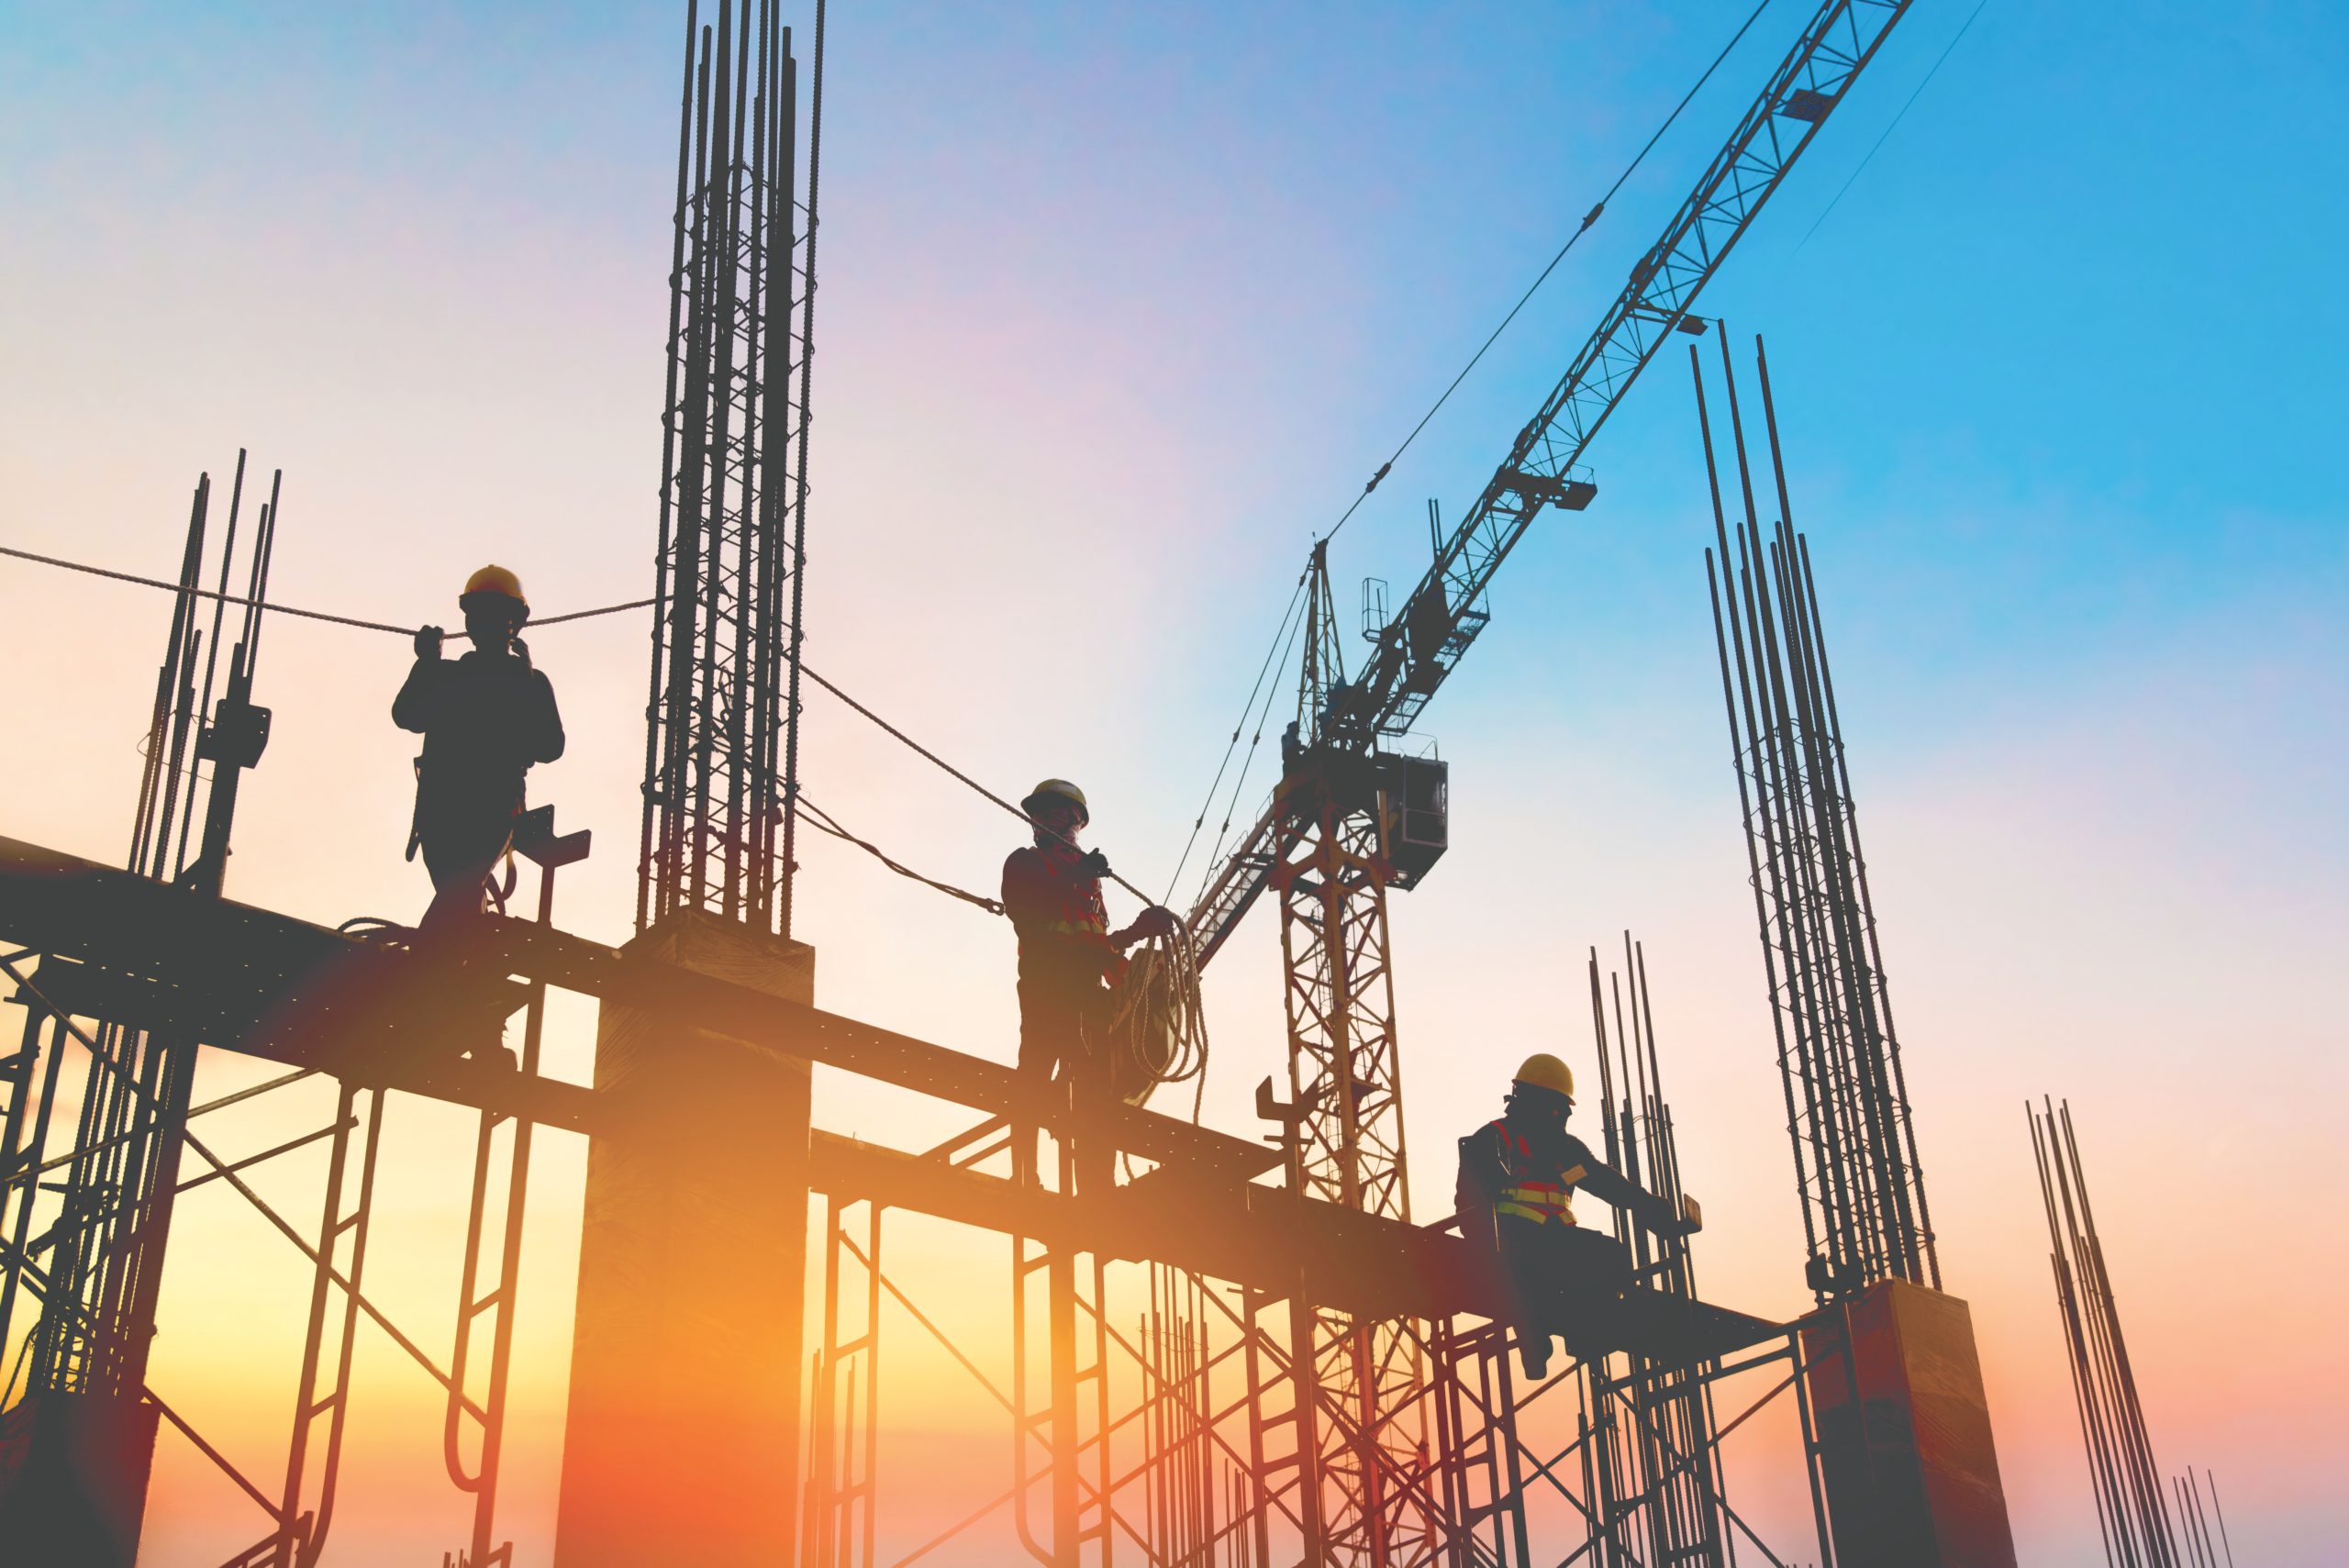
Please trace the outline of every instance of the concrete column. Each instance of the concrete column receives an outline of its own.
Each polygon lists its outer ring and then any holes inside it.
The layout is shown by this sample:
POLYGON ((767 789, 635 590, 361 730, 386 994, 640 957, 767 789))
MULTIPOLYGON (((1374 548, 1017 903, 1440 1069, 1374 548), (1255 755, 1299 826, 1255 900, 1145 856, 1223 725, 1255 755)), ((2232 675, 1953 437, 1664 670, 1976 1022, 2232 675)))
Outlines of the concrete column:
POLYGON ((0 1562, 75 1564, 82 1568, 130 1568, 136 1559, 160 1417, 158 1407, 139 1397, 33 1391, 0 1416, 0 1562))
POLYGON ((1896 1279, 1868 1286, 1842 1313, 1829 1311, 1801 1332, 1837 1561, 1854 1564, 1897 1563, 1912 1568, 2014 1568, 2017 1562, 1967 1304, 1958 1298, 1896 1279))
MULTIPOLYGON (((606 1005, 599 1023, 595 1082, 615 1121, 589 1148, 574 1350, 556 1537, 556 1568, 639 1568, 652 1562, 692 1562, 699 1568, 776 1568, 795 1556, 810 1096, 809 1064, 656 1014, 606 1005)), ((627 951, 812 1004, 814 950, 688 910, 640 935, 627 951)))

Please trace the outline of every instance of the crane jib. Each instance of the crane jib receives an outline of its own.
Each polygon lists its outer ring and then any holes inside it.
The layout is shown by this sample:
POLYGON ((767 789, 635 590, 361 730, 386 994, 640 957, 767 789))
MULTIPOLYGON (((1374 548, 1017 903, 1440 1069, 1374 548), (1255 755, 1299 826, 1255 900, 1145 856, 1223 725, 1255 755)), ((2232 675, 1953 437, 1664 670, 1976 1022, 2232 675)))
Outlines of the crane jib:
MULTIPOLYGON (((1687 320, 1694 301, 1913 0, 1824 0, 1658 239, 1640 257, 1616 300, 1436 556, 1428 572, 1382 630, 1360 677, 1339 693, 1321 722, 1320 744, 1364 753, 1406 732, 1483 628, 1488 617, 1480 601, 1502 562, 1542 506, 1587 505, 1591 489, 1569 475, 1598 431, 1671 333, 1687 320)), ((1269 878, 1279 813, 1275 806, 1221 865, 1188 922, 1205 962, 1241 918, 1269 878)))

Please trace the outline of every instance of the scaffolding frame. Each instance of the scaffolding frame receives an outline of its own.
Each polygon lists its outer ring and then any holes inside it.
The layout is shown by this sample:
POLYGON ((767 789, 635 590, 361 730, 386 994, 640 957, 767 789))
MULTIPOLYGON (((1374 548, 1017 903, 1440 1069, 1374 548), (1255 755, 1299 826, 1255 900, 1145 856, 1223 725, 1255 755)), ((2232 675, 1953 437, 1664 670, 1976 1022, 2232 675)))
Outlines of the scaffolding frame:
MULTIPOLYGON (((878 1506, 884 1321, 898 1311, 946 1339, 885 1268, 885 1212, 893 1207, 994 1231, 1021 1248, 1020 1376, 988 1375, 981 1355, 955 1353, 996 1395, 1027 1460, 996 1507, 1031 1489, 1030 1530, 1040 1561, 1268 1565, 1285 1560, 1349 1494, 1318 1462, 1330 1446, 1372 1456, 1379 1493, 1412 1511, 1418 1534, 1398 1562, 1524 1563, 1527 1498, 1552 1487, 1593 1511, 1566 1459, 1537 1452, 1519 1423, 1576 1380, 1564 1375, 1522 1398, 1512 1380, 1497 1302, 1453 1224, 1419 1228, 1328 1203, 1303 1187, 1297 1107, 1270 1103, 1281 1149, 1269 1149, 1128 1106, 1092 1110, 1028 1098, 1016 1072, 719 980, 596 946, 534 920, 484 916, 477 943, 458 955, 405 951, 232 905, 191 902, 150 882, 23 845, 0 842, 0 932, 29 946, 0 962, 45 1019, 32 1036, 95 1036, 72 1018, 110 1012, 128 1027, 181 1027, 247 1053, 341 1080, 342 1109, 328 1130, 352 1173, 313 1237, 277 1217, 315 1272, 311 1318, 299 1489, 245 1485, 272 1533, 239 1563, 315 1562, 331 1505, 326 1449, 349 1415, 340 1368, 362 1322, 390 1336, 445 1392, 473 1432, 498 1429, 497 1396, 458 1370, 495 1376, 507 1347, 442 1364, 364 1293, 356 1207, 387 1178, 362 1169, 373 1129, 403 1092, 469 1105, 506 1120, 602 1137, 611 1116, 591 1090, 527 1072, 452 1071, 436 1045, 455 1017, 522 1010, 547 987, 673 1010, 706 1027, 972 1106, 1004 1123, 1038 1125, 1062 1147, 1093 1137, 1121 1150, 1129 1179, 1098 1196, 985 1170, 1010 1165, 1009 1140, 986 1133, 941 1151, 903 1152, 813 1133, 810 1190, 823 1194, 824 1321, 809 1387, 803 1561, 845 1567, 872 1563, 878 1506), (1353 1392, 1321 1375, 1319 1323, 1332 1311, 1394 1334, 1427 1369, 1411 1401, 1385 1418, 1425 1427, 1425 1447, 1364 1428, 1353 1392), (1147 1305, 1130 1331, 1119 1300, 1130 1289, 1147 1305), (188 930, 211 932, 209 951, 189 952, 188 930)), ((487 1220, 465 1243, 484 1269, 510 1236, 487 1220)), ((236 1165, 191 1134, 190 1151, 250 1195, 236 1165)), ((0 1225, 12 1239, 26 1223, 19 1172, 0 1225)), ((473 1181, 493 1190, 513 1167, 494 1159, 473 1181)), ((39 1106, 11 1098, 8 1122, 29 1128, 39 1106)), ((506 1562, 498 1541, 451 1562, 506 1562)), ((38 1288, 37 1274, 12 1267, 11 1285, 38 1288)), ((234 1476, 243 1473, 168 1413, 234 1476)), ((1629 1365, 1597 1386, 1615 1399, 1629 1365)), ((47 1050, 32 1081, 56 1072, 47 1050)))

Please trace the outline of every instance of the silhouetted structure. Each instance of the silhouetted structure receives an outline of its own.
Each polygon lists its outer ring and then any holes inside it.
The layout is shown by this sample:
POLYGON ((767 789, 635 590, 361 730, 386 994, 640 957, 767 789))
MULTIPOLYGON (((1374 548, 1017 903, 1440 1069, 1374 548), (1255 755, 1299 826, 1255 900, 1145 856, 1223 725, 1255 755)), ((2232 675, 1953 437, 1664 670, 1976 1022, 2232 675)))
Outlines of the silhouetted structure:
MULTIPOLYGON (((219 899, 217 885, 169 889, 150 877, 0 840, 0 935, 29 945, 0 960, 31 1020, 7 1086, 6 1290, 51 1296, 32 1219, 79 1223, 37 1184, 43 1165, 120 1159, 116 1126, 50 1127, 61 1062, 82 1051, 108 1084, 149 1072, 106 1042, 123 1035, 218 1047, 335 1082, 333 1120, 279 1147, 228 1160, 185 1136, 204 1172, 255 1206, 307 1261, 308 1307, 284 1485, 264 1491, 150 1390, 137 1390, 141 1418, 171 1420, 267 1516, 266 1534, 232 1568, 309 1568, 329 1540, 358 1335, 381 1331, 442 1392, 446 1470, 473 1504, 462 1568, 511 1562, 494 1526, 530 1135, 538 1128, 589 1138, 577 1328, 555 1551, 562 1568, 661 1561, 874 1562, 885 1321, 898 1314, 947 1339, 884 1267, 887 1209, 980 1228, 1010 1241, 1008 1377, 953 1353, 1005 1407, 1012 1464, 994 1512, 1046 1568, 1071 1568, 1139 1540, 1157 1563, 1532 1564, 1561 1516, 1595 1562, 1725 1563, 1753 1533, 1727 1500, 1718 1438, 1791 1392, 1812 1477, 1818 1557, 1863 1562, 1887 1493, 1921 1473, 1926 1518, 1952 1466, 1925 1462, 1875 1490, 1842 1459, 1860 1400, 1914 1399, 1900 1362, 1879 1382, 1869 1354, 1907 1342, 1854 1327, 1888 1296, 1849 1286, 1799 1324, 1773 1323, 1698 1301, 1685 1246, 1638 1247, 1629 1347, 1530 1390, 1514 1381, 1500 1296, 1457 1226, 1411 1220, 1385 897, 1423 877, 1446 848, 1445 766, 1407 744, 1413 721, 1486 624, 1492 575, 1544 506, 1580 510, 1596 493, 1577 467, 1594 433, 1674 331, 1702 331, 1695 299, 1906 9, 1905 0, 1823 0, 1397 615, 1377 619, 1364 668, 1346 674, 1322 546, 1307 568, 1297 718, 1282 787, 1240 849, 1218 866, 1192 927, 1209 955, 1266 888, 1282 902, 1289 1098, 1259 1089, 1270 1137, 1232 1135, 1120 1102, 1082 1105, 986 1056, 906 1038, 814 1006, 813 951, 791 938, 791 855, 815 197, 813 102, 801 190, 796 62, 774 0, 689 10, 681 125, 662 505, 636 940, 616 950, 555 929, 551 873, 585 847, 540 826, 526 851, 542 868, 537 919, 487 917, 445 951, 362 922, 337 931, 219 899), (466 1106, 480 1115, 453 1340, 445 1360, 368 1295, 367 1251, 385 1106, 398 1095, 466 1106), (813 1062, 977 1113, 974 1130, 929 1150, 885 1148, 811 1126, 813 1062), (549 990, 594 997, 601 1008, 592 1086, 545 1076, 537 1051, 549 990), (288 1221, 239 1174, 250 1164, 322 1142, 329 1172, 316 1229, 288 1221), (451 1062, 446 1041, 525 1019, 518 1073, 484 1073, 451 1062), (800 1354, 807 1203, 825 1195, 818 1344, 800 1354), (1041 1127, 1061 1149, 1060 1170, 1006 1173, 1011 1127, 1041 1127), (1073 1191, 1068 1150, 1080 1142, 1116 1156, 1122 1182, 1073 1191), (1723 1419, 1712 1407, 1742 1377, 1772 1386, 1723 1419), (1149 1300, 1135 1322, 1115 1293, 1139 1282, 1149 1300)), ((1659 1071, 1642 954, 1630 949, 1634 999, 1609 1029, 1593 971, 1609 1153, 1676 1199, 1680 1157, 1659 1071)), ((1911 1218, 1863 1214, 1816 1256, 1878 1273, 1931 1265, 1920 1187, 1911 1218)), ((87 1466, 94 1491, 143 1475, 144 1451, 113 1449, 87 1466)), ((1896 1211, 1915 1178, 1910 1147, 1871 1188, 1896 1211)), ((1828 966, 1840 984, 1873 985, 1873 947, 1828 966)), ((1839 1023, 1822 1051, 1888 1043, 1839 1023)))
POLYGON ((640 930, 684 906, 789 936, 798 697, 798 625, 802 598, 821 94, 822 3, 817 5, 816 67, 802 175, 798 67, 777 0, 718 0, 707 26, 701 0, 689 0, 681 106, 654 626, 637 915, 640 930))
POLYGON ((1707 550, 1721 684, 1730 724, 1774 1029, 1810 1257, 1805 1274, 1821 1307, 1802 1330, 1805 1374, 1820 1434, 1820 1462, 1838 1555, 1848 1562, 2005 1568, 2015 1559, 1967 1305, 1940 1293, 1940 1277, 1806 540, 1795 529, 1765 353, 1754 343, 1769 469, 1756 477, 1724 329, 1720 350, 1737 517, 1733 538, 1699 354, 1690 350, 1719 554, 1707 550), (1777 508, 1767 541, 1756 491, 1777 508))
MULTIPOLYGON (((1591 1522, 1596 1562, 1712 1564, 1727 1562, 1735 1517, 1727 1501, 1711 1383, 1705 1366, 1632 1352, 1619 1366, 1604 1358, 1585 1366, 1591 1448, 1586 1470, 1596 1494, 1591 1522)), ((1601 1073, 1603 1157, 1677 1212, 1684 1200, 1675 1129, 1664 1091, 1643 948, 1624 935, 1624 969, 1603 981, 1595 948, 1588 959, 1594 1033, 1601 1073)), ((1661 1240, 1619 1212, 1613 1224, 1617 1240, 1632 1251, 1637 1276, 1676 1303, 1697 1298, 1690 1242, 1661 1240)))
POLYGON ((2181 1483, 2180 1502, 2192 1556, 2182 1554, 2173 1527, 2165 1486, 2155 1461, 2092 1209, 2068 1106, 2044 1102, 2043 1113, 2026 1105, 2048 1227, 2056 1295, 2107 1561, 2122 1568, 2172 1568, 2206 1560, 2203 1546, 2194 1534, 2194 1510, 2181 1483))
POLYGON ((1724 332, 1720 344, 1736 520, 1732 533, 1698 353, 1691 348, 1719 552, 1706 551, 1716 631, 1770 996, 1810 1258, 1809 1279, 1820 1300, 1842 1299, 1885 1277, 1939 1287, 1938 1265, 1892 1016, 1807 545, 1794 530, 1765 355, 1755 342, 1770 467, 1754 473, 1724 332), (1765 539, 1755 492, 1776 498, 1778 520, 1765 539))
MULTIPOLYGON (((193 1031, 133 1028, 115 1018, 99 1023, 79 1085, 60 1086, 66 1051, 63 1024, 28 1007, 23 1047, 0 1065, 7 1098, 0 1127, 0 1193, 14 1196, 0 1295, 0 1347, 10 1343, 17 1303, 28 1297, 39 1315, 23 1350, 24 1397, 0 1416, 0 1535, 43 1560, 128 1568, 136 1553, 160 1412, 144 1387, 171 1220, 179 1190, 198 1039, 193 1031), (52 1223, 36 1234, 31 1221, 41 1176, 62 1171, 52 1223), (60 1102, 77 1106, 69 1154, 43 1160, 60 1102)), ((270 713, 251 703, 262 618, 257 604, 247 605, 225 670, 220 656, 228 602, 211 599, 208 634, 202 623, 211 489, 207 473, 194 492, 174 606, 151 710, 128 866, 131 873, 217 899, 222 891, 242 772, 257 764, 268 740, 270 713), (190 855, 199 784, 209 784, 203 834, 190 855)), ((283 473, 276 474, 248 543, 242 598, 265 601, 283 473)), ((228 595, 236 561, 246 454, 239 450, 212 594, 228 595)))
MULTIPOLYGON (((814 61, 802 152, 799 68, 779 0, 717 0, 713 16, 689 0, 681 97, 656 596, 633 955, 714 974, 806 1005, 814 995, 814 951, 791 939, 799 669, 825 7, 817 0, 814 61)), ((801 1323, 774 1305, 801 1300, 806 1262, 810 1073, 807 1061, 751 1051, 670 1008, 611 1006, 598 1020, 595 1086, 622 1112, 589 1151, 573 1374, 557 1528, 557 1560, 567 1568, 622 1568, 651 1561, 766 1562, 789 1557, 797 1538, 801 1323)))

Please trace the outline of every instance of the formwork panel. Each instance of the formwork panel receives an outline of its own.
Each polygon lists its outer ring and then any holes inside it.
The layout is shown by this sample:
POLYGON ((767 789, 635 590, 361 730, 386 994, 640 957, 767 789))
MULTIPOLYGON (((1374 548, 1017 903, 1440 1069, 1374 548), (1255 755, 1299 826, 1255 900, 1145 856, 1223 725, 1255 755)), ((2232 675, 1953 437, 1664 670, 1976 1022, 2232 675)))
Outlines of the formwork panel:
POLYGON ((1874 1284, 1841 1313, 1830 1310, 1803 1329, 1802 1340, 1838 1559, 1851 1564, 1900 1564, 1904 1568, 2014 1568, 2016 1561, 1968 1307, 1964 1300, 1898 1280, 1874 1284))
POLYGON ((160 1418, 158 1407, 147 1400, 106 1396, 42 1391, 29 1394, 0 1416, 0 1562, 75 1564, 82 1568, 128 1568, 136 1557, 160 1418))

